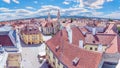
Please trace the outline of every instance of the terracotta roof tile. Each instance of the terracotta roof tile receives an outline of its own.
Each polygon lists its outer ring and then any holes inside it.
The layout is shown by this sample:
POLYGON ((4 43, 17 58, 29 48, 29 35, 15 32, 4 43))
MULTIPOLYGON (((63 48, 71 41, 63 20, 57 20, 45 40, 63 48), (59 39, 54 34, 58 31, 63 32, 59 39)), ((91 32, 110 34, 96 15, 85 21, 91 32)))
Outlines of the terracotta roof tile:
MULTIPOLYGON (((94 68, 98 68, 98 66, 100 62, 102 54, 100 53, 88 51, 85 50, 75 46, 76 45, 78 44, 73 42, 75 41, 72 42, 75 44, 69 44, 67 37, 67 33, 65 29, 62 29, 64 30, 58 32, 54 37, 46 42, 47 45, 57 57, 60 61, 62 61, 66 66, 67 64, 68 68, 91 68, 89 67, 94 68), (72 60, 76 57, 80 58, 80 60, 78 64, 76 65, 78 66, 75 66, 72 64, 72 60), (60 46, 60 49, 56 52, 55 50, 56 46, 60 46)), ((72 28, 74 35, 74 36, 77 35, 75 36, 79 38, 76 39, 74 39, 75 37, 73 39, 75 40, 77 40, 81 38, 79 37, 78 36, 76 32, 78 32, 78 28, 72 28)))
POLYGON ((112 41, 107 49, 106 49, 105 53, 118 53, 119 52, 120 54, 120 42, 119 44, 120 40, 120 37, 116 35, 112 41))
POLYGON ((109 45, 112 40, 114 39, 115 35, 116 34, 100 34, 92 35, 91 33, 87 33, 85 39, 86 43, 93 44, 98 44, 109 45))
POLYGON ((79 40, 81 40, 85 41, 85 38, 81 31, 78 29, 80 28, 74 27, 72 29, 73 32, 72 33, 73 37, 72 35, 72 44, 79 45, 79 40))
POLYGON ((84 32, 87 33, 89 31, 84 27, 80 27, 78 28, 82 31, 80 32, 84 32))
POLYGON ((21 33, 28 34, 28 35, 31 34, 39 34, 40 32, 38 27, 33 25, 27 25, 29 26, 25 26, 21 31, 21 33))
POLYGON ((2 46, 14 46, 14 45, 11 40, 9 36, 7 35, 0 35, 0 44, 2 44, 2 46))

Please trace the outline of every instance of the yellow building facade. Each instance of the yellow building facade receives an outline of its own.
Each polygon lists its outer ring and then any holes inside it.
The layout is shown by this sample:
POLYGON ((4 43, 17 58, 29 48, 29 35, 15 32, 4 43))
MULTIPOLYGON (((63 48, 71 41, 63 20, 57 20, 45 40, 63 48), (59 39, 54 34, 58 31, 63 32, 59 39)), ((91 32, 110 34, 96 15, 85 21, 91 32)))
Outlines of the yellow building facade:
POLYGON ((26 26, 22 31, 21 29, 21 38, 25 43, 26 44, 39 44, 43 42, 43 38, 41 33, 37 27, 28 26, 30 27, 26 26))
MULTIPOLYGON (((96 45, 86 44, 84 47, 84 49, 91 51, 98 52, 98 45, 96 45)), ((106 46, 102 46, 102 52, 105 52, 105 49, 108 47, 106 46)))
POLYGON ((46 54, 48 63, 54 68, 64 68, 66 66, 61 62, 59 60, 47 46, 46 48, 46 54))

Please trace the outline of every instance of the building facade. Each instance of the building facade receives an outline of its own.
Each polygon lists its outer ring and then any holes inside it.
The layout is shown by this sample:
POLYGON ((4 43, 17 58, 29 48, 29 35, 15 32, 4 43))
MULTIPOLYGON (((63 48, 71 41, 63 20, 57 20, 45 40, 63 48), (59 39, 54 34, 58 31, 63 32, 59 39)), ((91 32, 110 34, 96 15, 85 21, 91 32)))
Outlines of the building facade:
POLYGON ((50 64, 51 67, 56 68, 69 68, 67 66, 62 63, 56 55, 54 55, 54 54, 50 48, 48 47, 46 47, 46 53, 48 64, 50 64))
POLYGON ((39 44, 43 42, 43 38, 41 32, 40 32, 38 27, 33 25, 28 25, 24 27, 21 31, 21 38, 25 43, 26 44, 39 44))
POLYGON ((82 44, 77 43, 78 39, 80 40, 84 40, 84 38, 82 35, 81 37, 82 33, 80 34, 81 33, 77 31, 79 31, 78 28, 73 28, 71 29, 73 34, 72 35, 72 40, 70 41, 71 38, 67 38, 71 36, 71 35, 70 33, 68 37, 68 34, 66 30, 62 30, 57 33, 54 37, 46 42, 47 47, 46 48, 46 52, 48 63, 52 66, 50 67, 57 68, 90 68, 88 67, 95 68, 99 68, 101 67, 100 62, 101 64, 101 58, 102 54, 98 52, 94 52, 92 51, 86 50, 81 46, 82 44), (94 64, 95 62, 95 66, 94 64))
POLYGON ((57 33, 60 29, 60 12, 58 10, 57 18, 55 19, 51 19, 50 14, 49 12, 48 15, 48 19, 46 19, 46 20, 41 22, 41 30, 44 35, 49 35, 57 33))

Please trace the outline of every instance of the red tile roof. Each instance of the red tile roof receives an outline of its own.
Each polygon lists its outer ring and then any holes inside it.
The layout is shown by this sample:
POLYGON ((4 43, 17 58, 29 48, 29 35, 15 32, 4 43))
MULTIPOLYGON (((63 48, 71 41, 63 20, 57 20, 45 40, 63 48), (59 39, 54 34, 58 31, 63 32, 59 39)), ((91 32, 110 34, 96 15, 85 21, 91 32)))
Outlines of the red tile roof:
POLYGON ((72 29, 73 32, 72 33, 73 37, 72 35, 72 44, 79 45, 79 40, 81 40, 85 41, 85 38, 81 31, 78 29, 80 28, 74 27, 72 29))
POLYGON ((101 34, 92 35, 91 33, 87 33, 85 39, 86 43, 91 44, 98 44, 109 45, 112 40, 114 39, 115 35, 116 34, 103 34, 99 33, 101 34))
POLYGON ((120 54, 120 37, 116 35, 112 41, 109 46, 106 50, 105 53, 118 53, 119 52, 120 54))
POLYGON ((80 27, 78 28, 82 31, 80 32, 84 32, 87 33, 89 31, 84 27, 80 27))
POLYGON ((0 44, 3 46, 14 46, 14 45, 11 40, 9 36, 7 35, 0 35, 0 44))
POLYGON ((54 37, 46 42, 47 45, 57 57, 60 61, 62 61, 66 66, 67 64, 68 68, 98 68, 99 62, 100 64, 102 54, 101 53, 93 52, 82 49, 78 47, 75 46, 79 44, 74 41, 77 41, 80 39, 84 39, 85 38, 81 35, 79 35, 83 37, 82 38, 78 37, 80 36, 78 35, 82 33, 79 33, 78 28, 72 28, 73 32, 74 35, 72 36, 76 36, 72 38, 75 40, 73 40, 73 44, 69 44, 66 30, 64 28, 63 30, 58 32, 54 37), (76 57, 80 58, 79 63, 78 62, 77 66, 75 66, 72 64, 72 60, 76 57), (60 46, 60 49, 56 52, 55 50, 56 46, 60 46))
POLYGON ((33 25, 28 25, 24 27, 21 31, 21 33, 28 34, 26 35, 33 34, 39 34, 40 32, 38 27, 33 25))
POLYGON ((55 22, 56 24, 57 22, 58 21, 54 19, 49 21, 47 20, 42 21, 41 25, 43 26, 41 27, 53 27, 55 22))
POLYGON ((53 27, 53 23, 46 23, 44 27, 53 27))

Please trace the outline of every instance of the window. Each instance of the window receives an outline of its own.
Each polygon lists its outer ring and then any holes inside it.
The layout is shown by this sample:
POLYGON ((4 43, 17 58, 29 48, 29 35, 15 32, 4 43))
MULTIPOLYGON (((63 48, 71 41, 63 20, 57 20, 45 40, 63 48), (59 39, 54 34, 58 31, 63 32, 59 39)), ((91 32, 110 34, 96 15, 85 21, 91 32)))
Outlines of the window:
POLYGON ((58 65, 60 65, 60 62, 58 60, 58 65))
POLYGON ((91 50, 94 48, 90 47, 90 51, 91 50))
POLYGON ((95 51, 97 51, 97 48, 95 48, 95 51))
POLYGON ((63 66, 63 68, 68 68, 65 66, 63 66))
POLYGON ((84 48, 87 50, 87 47, 84 48))
POLYGON ((34 36, 33 35, 32 40, 36 40, 37 38, 38 37, 34 36))
POLYGON ((53 62, 53 65, 55 65, 55 62, 53 62))
POLYGON ((55 59, 54 55, 53 58, 54 59, 55 59))
POLYGON ((92 42, 95 43, 95 41, 92 42))

